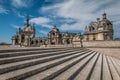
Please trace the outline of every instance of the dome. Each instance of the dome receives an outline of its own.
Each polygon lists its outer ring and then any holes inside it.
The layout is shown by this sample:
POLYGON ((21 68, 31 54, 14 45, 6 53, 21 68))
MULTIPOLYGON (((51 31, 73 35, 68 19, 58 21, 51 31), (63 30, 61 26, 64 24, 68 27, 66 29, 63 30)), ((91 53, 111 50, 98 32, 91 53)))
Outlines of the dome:
POLYGON ((23 30, 26 31, 32 31, 32 30, 31 26, 27 26, 29 27, 24 27, 23 30))
POLYGON ((56 26, 55 25, 52 29, 52 31, 59 32, 59 28, 58 30, 56 26))
POLYGON ((104 19, 100 22, 108 24, 112 24, 110 20, 106 19, 104 19))
POLYGON ((21 29, 24 31, 30 31, 28 32, 35 30, 33 28, 29 23, 29 16, 26 17, 26 22, 24 27, 21 29))

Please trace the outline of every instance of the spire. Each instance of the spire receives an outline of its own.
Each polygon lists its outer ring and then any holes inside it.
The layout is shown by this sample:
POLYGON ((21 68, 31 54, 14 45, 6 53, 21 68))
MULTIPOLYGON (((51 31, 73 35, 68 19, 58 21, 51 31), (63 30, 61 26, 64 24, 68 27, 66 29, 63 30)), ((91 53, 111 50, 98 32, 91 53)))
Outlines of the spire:
POLYGON ((106 15, 107 15, 104 11, 103 15, 102 13, 103 19, 106 19, 106 15))
POLYGON ((85 28, 85 31, 87 31, 87 25, 85 28))
POLYGON ((29 15, 27 15, 26 18, 26 24, 28 28, 29 25, 29 15))

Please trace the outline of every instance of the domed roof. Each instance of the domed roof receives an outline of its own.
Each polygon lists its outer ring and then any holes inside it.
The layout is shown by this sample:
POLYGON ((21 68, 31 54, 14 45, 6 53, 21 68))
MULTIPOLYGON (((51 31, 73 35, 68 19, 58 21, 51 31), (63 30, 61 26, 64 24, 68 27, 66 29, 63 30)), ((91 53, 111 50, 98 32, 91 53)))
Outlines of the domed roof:
POLYGON ((33 31, 33 27, 29 24, 29 16, 26 17, 26 22, 23 28, 21 29, 24 31, 33 31))
POLYGON ((59 30, 55 25, 52 29, 52 31, 59 32, 59 30))
POLYGON ((112 24, 110 20, 106 19, 102 19, 104 20, 101 20, 101 22, 109 24, 112 24))
POLYGON ((89 28, 90 26, 97 27, 98 25, 98 23, 96 22, 92 22, 89 24, 89 28))
POLYGON ((33 30, 31 26, 29 26, 25 27, 27 26, 23 27, 23 29, 21 30, 26 31, 32 31, 33 30))
POLYGON ((101 21, 101 23, 106 24, 112 24, 110 20, 107 19, 107 14, 105 12, 102 14, 103 18, 101 21))

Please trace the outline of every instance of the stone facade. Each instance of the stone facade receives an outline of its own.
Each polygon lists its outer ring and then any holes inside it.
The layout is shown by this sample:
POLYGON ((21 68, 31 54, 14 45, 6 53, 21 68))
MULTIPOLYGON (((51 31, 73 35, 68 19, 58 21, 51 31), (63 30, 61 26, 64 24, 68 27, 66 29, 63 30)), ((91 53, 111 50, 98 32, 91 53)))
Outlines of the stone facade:
POLYGON ((111 22, 107 19, 106 14, 106 13, 103 14, 103 18, 101 21, 98 17, 96 22, 91 22, 85 29, 85 31, 83 35, 82 35, 79 33, 74 33, 64 32, 60 32, 58 28, 55 25, 48 34, 48 37, 39 38, 35 37, 35 29, 34 24, 32 27, 29 23, 29 18, 27 15, 26 20, 26 24, 22 27, 24 28, 19 28, 19 30, 12 38, 12 44, 14 45, 29 46, 39 46, 43 45, 47 46, 48 45, 68 45, 70 44, 74 46, 74 45, 78 45, 82 47, 83 45, 82 46, 82 41, 88 41, 103 40, 112 40, 113 38, 113 26, 111 22))
POLYGON ((22 29, 20 27, 19 30, 16 34, 17 35, 12 36, 12 44, 15 45, 21 45, 30 46, 31 44, 32 39, 36 38, 35 37, 35 27, 30 25, 29 22, 29 18, 27 15, 26 19, 26 23, 22 29))
POLYGON ((13 45, 28 46, 37 46, 46 45, 44 46, 51 45, 64 45, 73 44, 73 40, 72 42, 74 36, 78 34, 75 33, 61 32, 59 30, 55 25, 48 34, 48 37, 41 37, 43 38, 39 37, 40 38, 35 37, 35 27, 30 25, 29 22, 29 18, 27 15, 26 20, 26 24, 22 27, 24 28, 19 28, 19 31, 15 34, 17 35, 12 36, 12 43, 13 45))
POLYGON ((90 40, 113 40, 113 26, 110 20, 107 19, 106 14, 105 12, 102 16, 103 16, 102 20, 99 19, 101 18, 97 18, 97 20, 98 21, 92 22, 87 26, 86 26, 84 35, 83 40, 87 41, 90 40))

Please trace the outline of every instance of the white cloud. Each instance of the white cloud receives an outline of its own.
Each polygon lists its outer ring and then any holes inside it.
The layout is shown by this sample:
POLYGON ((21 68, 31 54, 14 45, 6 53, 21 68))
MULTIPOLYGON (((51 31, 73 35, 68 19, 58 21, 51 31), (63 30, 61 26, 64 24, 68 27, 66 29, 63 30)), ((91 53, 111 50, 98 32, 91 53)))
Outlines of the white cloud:
POLYGON ((6 9, 2 6, 0 6, 0 14, 8 14, 9 10, 6 9))
POLYGON ((47 31, 40 30, 39 33, 41 33, 45 35, 49 34, 48 33, 47 31))
POLYGON ((15 7, 27 7, 27 5, 21 0, 12 0, 12 5, 15 7))
POLYGON ((17 16, 20 18, 25 18, 25 16, 19 13, 17 13, 17 16))
POLYGON ((66 0, 44 0, 45 2, 56 3, 60 3, 66 0))
POLYGON ((20 12, 15 9, 13 9, 14 15, 15 15, 20 18, 25 18, 25 15, 20 13, 20 12))
MULTIPOLYGON (((61 25, 60 29, 63 30, 84 30, 85 26, 89 24, 91 21, 95 21, 97 17, 102 18, 102 15, 104 11, 106 11, 108 19, 111 21, 116 21, 112 23, 115 25, 113 26, 118 26, 119 23, 120 25, 120 0, 66 0, 68 1, 64 1, 61 3, 54 3, 54 5, 47 6, 43 6, 43 7, 39 9, 44 13, 48 13, 55 16, 61 17, 65 19, 73 19, 77 20, 76 23, 70 24, 66 23, 68 22, 61 24, 61 25)), ((120 32, 116 29, 113 31, 117 32, 118 33, 114 35, 120 36, 118 35, 117 34, 120 32)))
POLYGON ((19 29, 20 27, 20 26, 13 24, 11 24, 12 27, 16 29, 19 29))
POLYGON ((42 24, 51 22, 50 21, 50 19, 43 17, 36 17, 38 18, 33 18, 29 21, 35 23, 39 25, 42 24))
POLYGON ((41 24, 42 27, 45 27, 50 29, 54 26, 47 24, 41 24))
POLYGON ((47 24, 50 22, 52 21, 48 18, 44 17, 36 17, 38 18, 33 18, 29 21, 32 23, 34 23, 42 27, 50 28, 53 27, 47 24))
POLYGON ((84 24, 84 21, 82 24, 79 22, 76 23, 72 24, 65 24, 61 25, 60 29, 64 31, 68 31, 71 30, 69 31, 76 30, 84 30, 85 26, 79 26, 84 24))
POLYGON ((12 0, 12 5, 17 8, 28 7, 32 5, 34 0, 12 0))
MULTIPOLYGON (((44 12, 51 12, 50 14, 59 16, 59 17, 74 19, 78 20, 75 22, 77 23, 74 23, 71 27, 71 23, 70 25, 65 23, 64 25, 63 23, 61 27, 64 29, 69 29, 67 30, 71 29, 69 30, 74 29, 75 31, 75 29, 77 30, 84 29, 82 28, 89 24, 89 22, 93 21, 98 17, 102 17, 102 15, 101 15, 104 11, 104 7, 102 6, 107 5, 113 2, 113 0, 90 0, 86 1, 88 0, 69 0, 67 1, 65 3, 65 1, 62 3, 57 3, 53 5, 49 6, 45 6, 40 9, 41 10, 44 12), (65 26, 66 26, 66 28, 62 27, 65 26)), ((113 9, 115 10, 119 9, 119 7, 115 5, 113 6, 111 5, 112 7, 116 6, 117 9, 113 9)), ((119 3, 118 5, 120 5, 119 3)))
POLYGON ((120 1, 116 2, 115 4, 109 5, 108 9, 107 7, 107 12, 109 13, 109 17, 113 22, 115 25, 118 24, 120 24, 120 8, 119 10, 120 5, 120 1))

